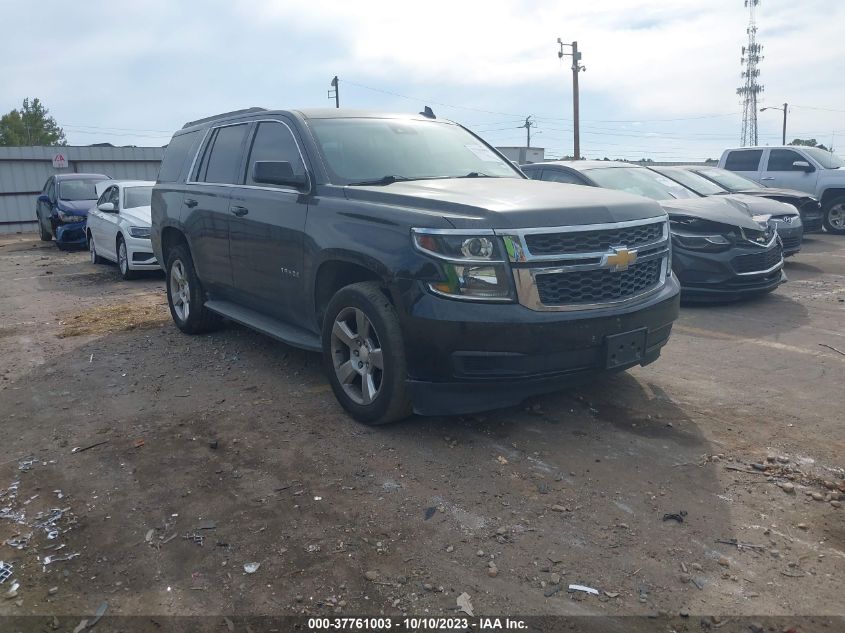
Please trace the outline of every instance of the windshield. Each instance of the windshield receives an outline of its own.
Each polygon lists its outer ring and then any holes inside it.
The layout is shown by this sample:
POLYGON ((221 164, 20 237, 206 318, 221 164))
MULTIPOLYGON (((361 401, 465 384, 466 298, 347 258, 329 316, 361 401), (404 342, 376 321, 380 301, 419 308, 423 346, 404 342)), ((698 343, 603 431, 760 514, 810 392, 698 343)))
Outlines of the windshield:
POLYGON ((821 165, 824 169, 833 169, 843 167, 845 164, 841 158, 827 151, 818 148, 810 147, 803 147, 801 150, 805 152, 821 165))
POLYGON ((128 187, 124 188, 124 203, 123 208, 127 209, 145 206, 150 206, 151 202, 152 186, 137 186, 133 187, 128 187))
POLYGON ((644 168, 638 167, 623 167, 619 168, 604 168, 584 170, 586 174, 601 187, 623 191, 647 197, 660 201, 664 200, 696 198, 696 194, 666 177, 644 168))
POLYGON ((58 184, 58 198, 62 200, 69 201, 96 200, 98 197, 95 190, 96 183, 100 182, 104 179, 100 178, 98 179, 79 179, 60 181, 58 184))
POLYGON ((485 176, 518 178, 522 177, 514 167, 461 127, 443 122, 394 119, 339 118, 310 120, 309 124, 313 131, 333 183, 347 185, 385 180, 382 184, 388 184, 396 180, 485 176))
POLYGON ((681 169, 671 168, 653 168, 658 172, 690 189, 696 193, 703 196, 715 195, 727 193, 724 188, 709 180, 693 172, 681 169))
POLYGON ((718 168, 703 168, 694 170, 695 172, 708 179, 713 181, 719 185, 732 192, 757 189, 764 189, 761 185, 753 181, 731 171, 718 168))

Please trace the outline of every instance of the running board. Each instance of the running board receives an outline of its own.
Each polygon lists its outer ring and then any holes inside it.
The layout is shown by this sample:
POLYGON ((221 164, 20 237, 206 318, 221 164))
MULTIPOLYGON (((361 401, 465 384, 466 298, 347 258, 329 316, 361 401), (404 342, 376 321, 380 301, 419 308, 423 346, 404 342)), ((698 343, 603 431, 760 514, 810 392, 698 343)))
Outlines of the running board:
POLYGON ((219 300, 210 300, 205 303, 206 308, 226 318, 260 332, 289 345, 306 350, 316 352, 323 351, 319 336, 302 328, 291 325, 229 301, 219 300))

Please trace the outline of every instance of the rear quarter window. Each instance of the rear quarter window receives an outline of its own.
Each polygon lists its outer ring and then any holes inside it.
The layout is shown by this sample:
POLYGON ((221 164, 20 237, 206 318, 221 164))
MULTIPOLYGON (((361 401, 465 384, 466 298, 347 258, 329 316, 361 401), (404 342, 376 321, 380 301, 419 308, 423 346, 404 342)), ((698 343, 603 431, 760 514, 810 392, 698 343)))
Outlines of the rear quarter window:
POLYGON ((166 149, 160 168, 157 181, 163 183, 176 182, 179 180, 189 156, 191 155, 200 134, 200 130, 194 131, 174 136, 166 149))
POLYGON ((762 150, 737 150, 729 153, 725 163, 725 168, 732 171, 757 171, 759 167, 762 154, 762 150))

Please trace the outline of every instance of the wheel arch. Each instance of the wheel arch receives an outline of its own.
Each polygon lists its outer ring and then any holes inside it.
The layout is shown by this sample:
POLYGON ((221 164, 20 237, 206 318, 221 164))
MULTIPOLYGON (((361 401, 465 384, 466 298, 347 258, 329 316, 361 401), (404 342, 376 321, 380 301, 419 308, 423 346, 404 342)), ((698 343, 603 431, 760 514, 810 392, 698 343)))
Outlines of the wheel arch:
POLYGON ((386 296, 393 301, 387 289, 387 277, 385 268, 380 262, 366 258, 357 257, 344 253, 334 253, 322 261, 317 268, 314 275, 313 296, 313 305, 315 320, 317 327, 321 327, 324 313, 329 302, 339 289, 349 285, 360 282, 371 281, 379 282, 382 286, 386 296))
POLYGON ((820 202, 823 207, 827 204, 834 199, 845 195, 845 188, 835 188, 831 187, 823 191, 823 192, 820 198, 820 202))

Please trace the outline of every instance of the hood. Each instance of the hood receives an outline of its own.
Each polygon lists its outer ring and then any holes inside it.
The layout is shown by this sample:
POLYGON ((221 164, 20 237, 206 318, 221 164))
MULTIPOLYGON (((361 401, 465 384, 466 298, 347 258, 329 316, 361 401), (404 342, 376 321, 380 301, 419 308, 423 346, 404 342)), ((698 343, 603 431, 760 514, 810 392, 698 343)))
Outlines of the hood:
POLYGON ((792 189, 769 187, 761 189, 754 189, 738 191, 734 193, 753 196, 760 196, 764 197, 769 196, 776 196, 784 198, 806 199, 811 197, 810 195, 804 192, 792 189))
POLYGON ((660 203, 671 218, 678 216, 688 216, 757 231, 763 230, 760 224, 752 219, 748 211, 738 209, 738 203, 726 200, 723 195, 703 198, 691 199, 665 200, 660 203))
POLYGON ((768 214, 773 216, 794 215, 799 215, 797 209, 792 205, 767 198, 740 194, 727 194, 719 197, 726 199, 738 209, 749 213, 751 216, 763 214, 768 214))
POLYGON ((80 200, 76 201, 62 200, 61 199, 57 201, 57 208, 65 212, 71 212, 76 215, 87 216, 88 210, 96 205, 96 200, 80 200))
POLYGON ((344 188, 347 199, 431 211, 444 218, 456 228, 481 228, 508 229, 617 222, 649 218, 663 215, 660 206, 653 201, 626 193, 592 187, 514 178, 486 178, 482 177, 399 182, 384 186, 348 186, 344 188))
POLYGON ((120 210, 120 215, 122 219, 126 219, 131 225, 136 226, 148 227, 151 226, 151 206, 142 206, 129 209, 120 210))

